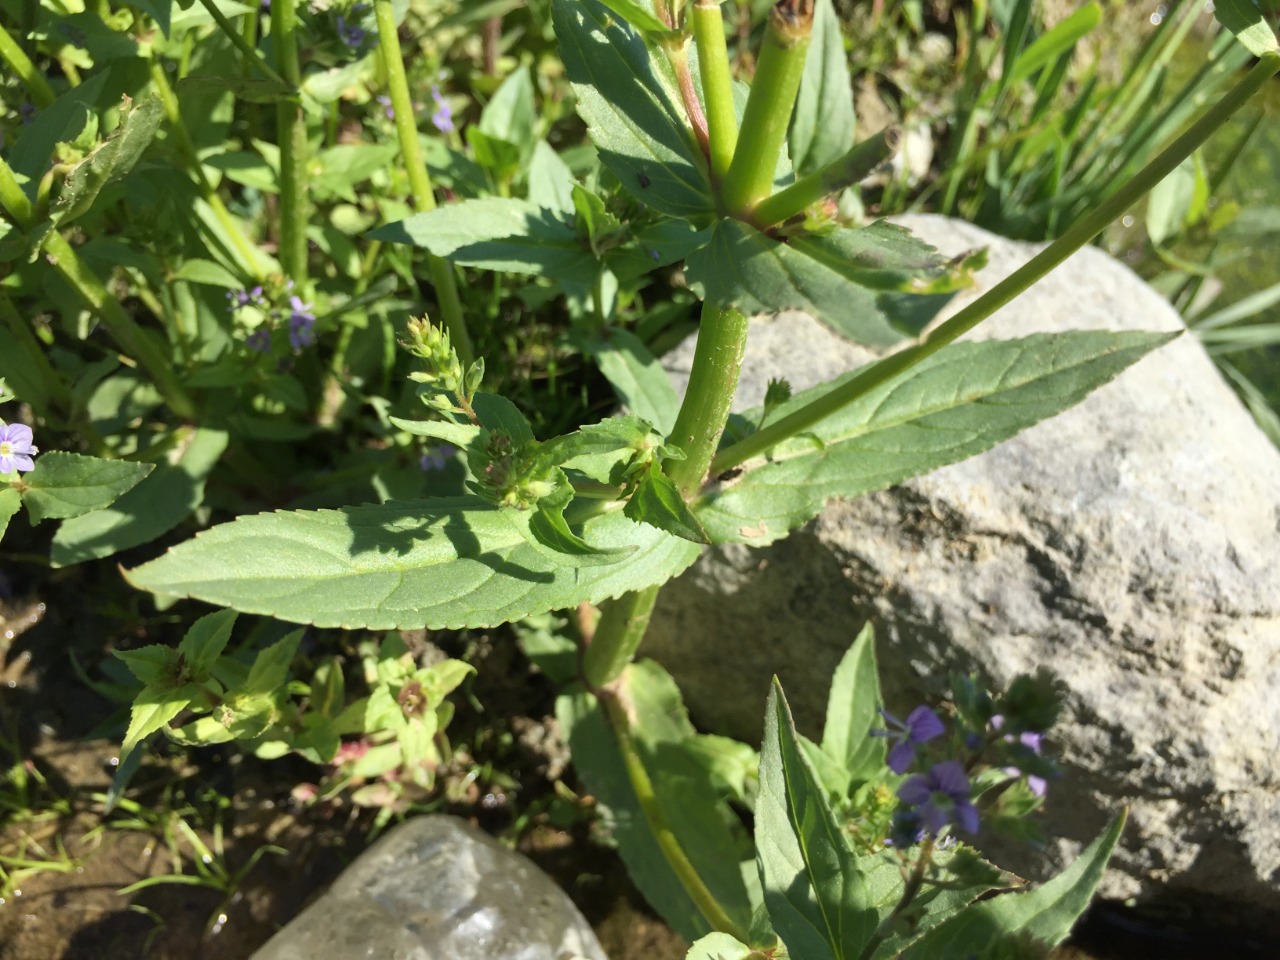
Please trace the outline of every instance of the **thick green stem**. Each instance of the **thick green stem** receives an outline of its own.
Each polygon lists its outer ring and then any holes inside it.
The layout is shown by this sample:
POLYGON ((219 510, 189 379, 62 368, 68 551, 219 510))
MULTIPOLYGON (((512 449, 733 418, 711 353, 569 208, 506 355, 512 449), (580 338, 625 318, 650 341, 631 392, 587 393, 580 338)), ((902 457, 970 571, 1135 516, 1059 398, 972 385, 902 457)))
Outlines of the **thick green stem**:
POLYGON ((260 281, 263 275, 257 250, 225 205, 205 173, 203 164, 182 117, 179 103, 161 62, 153 59, 150 66, 150 76, 164 109, 172 134, 174 143, 195 180, 202 198, 210 207, 232 249, 227 251, 238 261, 249 276, 260 281))
POLYGON ((721 196, 725 210, 734 215, 747 216, 753 207, 771 193, 778 157, 786 135, 802 77, 812 28, 813 14, 812 0, 781 0, 772 9, 733 158, 724 180, 721 196))
MULTIPOLYGON (((307 138, 305 121, 300 100, 284 100, 277 104, 277 133, 280 152, 280 260, 282 268, 299 290, 305 290, 307 283, 307 242, 308 202, 306 190, 307 138)), ((295 0, 271 0, 271 33, 273 48, 279 71, 292 92, 296 94, 301 86, 297 33, 298 27, 295 0)))
POLYGON ((178 379, 172 365, 162 349, 151 339, 125 310, 116 296, 108 291, 100 279, 84 265, 71 245, 57 231, 51 231, 44 240, 44 248, 49 262, 70 285, 100 321, 114 340, 128 356, 137 361, 153 377, 157 389, 175 415, 184 420, 194 420, 196 412, 195 406, 178 379))
MULTIPOLYGON (((738 311, 704 303, 689 385, 669 441, 687 455, 685 460, 668 460, 666 465, 669 476, 687 498, 701 485, 727 421, 736 389, 747 336, 747 319, 738 311)), ((656 586, 630 593, 603 605, 601 618, 585 654, 584 671, 588 683, 600 688, 616 679, 631 660, 644 637, 660 588, 656 586)))
POLYGON ((290 86, 283 76, 270 66, 221 10, 213 0, 201 0, 202 4, 226 36, 241 53, 246 65, 251 65, 268 78, 286 86, 290 86))
POLYGON ((1280 53, 1272 52, 1263 55, 1247 76, 1183 134, 1113 195, 1066 230, 1061 236, 1019 269, 936 328, 923 342, 864 368, 858 375, 802 408, 720 452, 713 461, 711 471, 718 474, 764 453, 779 442, 810 429, 813 425, 890 380, 963 335, 1012 300, 1086 244, 1175 169, 1225 123, 1280 70, 1280 53))
POLYGON ((726 424, 736 390, 747 337, 747 319, 741 312, 704 302, 688 389, 668 441, 685 452, 686 460, 667 462, 667 473, 686 497, 698 489, 705 477, 726 424))
POLYGON ((724 20, 718 0, 697 0, 692 12, 693 30, 699 58, 699 66, 703 87, 709 143, 709 156, 713 178, 719 180, 725 176, 731 163, 738 139, 738 124, 734 105, 724 20))
POLYGON ((711 927, 745 942, 747 934, 736 925, 703 881, 697 870, 689 860, 663 814, 655 791, 631 733, 630 720, 618 696, 611 691, 605 691, 598 700, 615 735, 628 777, 641 811, 658 847, 689 898, 711 927))
POLYGON ((0 203, 9 215, 20 227, 29 228, 32 224, 34 210, 30 199, 22 189, 8 163, 0 157, 0 203))
MULTIPOLYGON (((391 0, 375 0, 374 8, 379 37, 382 64, 386 72, 388 90, 398 137, 413 195, 415 207, 419 212, 428 212, 437 208, 431 181, 421 150, 412 99, 409 90, 391 0)), ((463 314, 454 274, 448 262, 428 252, 427 263, 440 307, 440 320, 449 334, 453 346, 463 364, 469 364, 475 355, 463 314)))
POLYGON ((629 593, 602 605, 599 622, 584 655, 583 666, 584 677, 591 688, 601 688, 617 679, 632 659, 646 632, 660 588, 655 586, 629 593))
POLYGON ((0 25, 0 59, 4 60, 22 82, 33 103, 40 109, 48 108, 57 98, 43 74, 37 69, 18 43, 4 27, 0 25))
POLYGON ((857 183, 895 153, 901 141, 901 132, 897 127, 891 127, 855 145, 848 153, 761 202, 752 213, 752 222, 761 229, 783 222, 800 213, 812 204, 857 183))

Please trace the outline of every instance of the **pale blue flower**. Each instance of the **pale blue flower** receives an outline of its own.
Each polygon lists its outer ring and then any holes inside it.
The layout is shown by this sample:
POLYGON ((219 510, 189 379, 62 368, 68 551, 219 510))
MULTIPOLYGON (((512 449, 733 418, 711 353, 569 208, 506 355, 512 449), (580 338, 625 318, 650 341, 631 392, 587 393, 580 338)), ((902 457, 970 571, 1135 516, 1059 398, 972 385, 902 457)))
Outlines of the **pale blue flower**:
POLYGON ((33 433, 30 427, 23 424, 6 424, 0 420, 0 475, 16 471, 23 472, 34 470, 34 463, 32 457, 38 453, 38 448, 33 445, 33 433))

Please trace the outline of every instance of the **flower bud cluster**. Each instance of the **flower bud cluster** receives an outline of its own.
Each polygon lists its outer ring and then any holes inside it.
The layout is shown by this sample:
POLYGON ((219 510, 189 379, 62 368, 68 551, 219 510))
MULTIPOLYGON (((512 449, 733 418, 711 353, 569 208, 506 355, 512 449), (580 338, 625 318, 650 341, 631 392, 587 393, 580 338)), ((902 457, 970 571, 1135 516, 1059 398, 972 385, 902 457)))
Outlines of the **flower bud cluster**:
POLYGON ((485 368, 481 357, 465 369, 451 344, 448 331, 433 324, 428 318, 410 319, 406 329, 409 339, 401 342, 403 347, 422 361, 422 369, 409 374, 409 378, 419 384, 418 393, 424 404, 442 414, 460 413, 475 422, 471 410, 471 403, 483 380, 485 368))
POLYGON ((507 433, 493 430, 488 437, 478 474, 480 482, 477 492, 499 505, 526 509, 555 490, 562 474, 536 454, 536 441, 517 445, 507 433))

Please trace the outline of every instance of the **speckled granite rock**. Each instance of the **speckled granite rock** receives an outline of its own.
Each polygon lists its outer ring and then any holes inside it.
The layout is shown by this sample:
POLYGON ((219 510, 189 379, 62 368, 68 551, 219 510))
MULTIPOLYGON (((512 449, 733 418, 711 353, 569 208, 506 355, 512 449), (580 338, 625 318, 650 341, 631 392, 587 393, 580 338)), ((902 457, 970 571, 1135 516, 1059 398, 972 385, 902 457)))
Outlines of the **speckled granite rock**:
POLYGON ((391 830, 342 873, 332 887, 253 955, 252 960, 578 960, 607 960, 590 927, 565 894, 528 859, 510 851, 489 836, 461 820, 445 816, 423 816, 408 821, 391 830))
MULTIPOLYGON (((728 545, 710 552, 663 593, 645 649, 674 672, 697 719, 748 739, 758 735, 769 675, 779 673, 802 727, 817 728, 832 670, 864 619, 876 622, 887 698, 902 708, 943 695, 950 670, 978 671, 1000 687, 1016 674, 1046 663, 1063 676, 1070 690, 1067 716, 1055 739, 1066 773, 1051 791, 1045 826, 1059 840, 1044 860, 1019 850, 991 849, 1001 863, 1033 876, 1070 859, 1122 804, 1132 805, 1131 824, 1103 888, 1104 895, 1225 903, 1236 914, 1280 926, 1280 459, 1190 335, 1150 355, 1078 406, 973 459, 852 502, 834 503, 813 523, 763 551, 728 545)), ((974 333, 1001 338, 1065 329, 1176 329, 1182 323, 1170 306, 1122 265, 1090 247, 974 333)), ((740 404, 758 404, 768 377, 785 374, 801 389, 864 357, 807 318, 790 315, 753 324, 740 404)), ((985 289, 1027 260, 1034 249, 943 218, 918 217, 906 223, 947 254, 988 245, 992 256, 978 286, 985 289)), ((687 366, 687 344, 664 362, 673 373, 687 366)))

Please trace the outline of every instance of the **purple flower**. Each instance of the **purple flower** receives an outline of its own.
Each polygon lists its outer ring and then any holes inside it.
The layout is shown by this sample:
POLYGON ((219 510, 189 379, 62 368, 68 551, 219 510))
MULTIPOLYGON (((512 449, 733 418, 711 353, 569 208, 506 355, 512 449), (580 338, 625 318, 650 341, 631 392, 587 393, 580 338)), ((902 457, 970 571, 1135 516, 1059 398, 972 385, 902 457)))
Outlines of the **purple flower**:
POLYGON ((431 120, 434 126, 442 133, 450 133, 454 131, 455 127, 452 117, 452 109, 442 95, 438 86, 432 85, 432 97, 437 107, 436 112, 432 114, 431 120))
POLYGON ((888 767, 896 774, 904 774, 915 758, 917 746, 943 734, 945 730, 943 723, 931 709, 923 705, 914 709, 908 716, 905 723, 885 710, 880 711, 890 729, 871 730, 871 736, 888 737, 892 742, 888 755, 888 767))
POLYGON ((6 474, 15 471, 30 471, 34 469, 33 456, 38 453, 38 448, 33 445, 33 433, 30 427, 23 424, 6 424, 0 420, 0 474, 6 474))
POLYGON ((247 306, 262 306, 264 302, 262 297, 263 287, 259 285, 251 289, 229 290, 226 295, 229 305, 229 310, 234 311, 247 306))
MULTIPOLYGON (((1031 732, 1024 732, 1018 738, 1018 742, 1036 756, 1040 756, 1043 738, 1043 734, 1031 732)), ((1044 797, 1047 791, 1047 780, 1043 777, 1031 774, 1026 775, 1027 786, 1036 797, 1044 797)), ((1006 767, 1004 772, 1010 776, 1021 776, 1022 772, 1018 767, 1006 767)))
MULTIPOLYGON (((1040 756, 1043 742, 1043 734, 1029 731, 1022 733, 1015 738, 1012 734, 1006 735, 1004 739, 1008 742, 1012 743, 1016 742, 1036 756, 1040 756)), ((1026 778, 1028 787, 1035 796, 1044 797, 1047 791, 1047 782, 1044 777, 1028 774, 1026 778)), ((1004 728, 1004 716, 997 714, 991 718, 991 725, 997 732, 1004 728)), ((1018 777, 1023 775, 1021 770, 1015 766, 1004 767, 1004 772, 1011 777, 1018 777)))
POLYGON ((294 295, 289 298, 291 312, 289 318, 289 338, 292 348, 296 351, 311 345, 315 342, 314 326, 316 321, 315 317, 311 312, 312 305, 303 302, 299 296, 294 295))
MULTIPOLYGON (((345 16, 339 14, 336 19, 336 30, 344 44, 353 49, 358 49, 364 45, 368 33, 363 27, 348 22, 345 16)), ((352 13, 356 13, 357 9, 353 9, 352 13)))
POLYGON ((422 455, 419 463, 421 469, 425 472, 433 472, 445 469, 449 460, 457 454, 458 450, 453 444, 443 443, 438 447, 422 455))
POLYGON ((257 353, 264 354, 269 351, 271 343, 270 331, 264 326, 257 329, 250 334, 245 340, 245 346, 252 351, 257 353))
POLYGON ((387 119, 394 120, 395 116, 395 112, 390 97, 386 95, 380 95, 375 98, 377 102, 384 107, 384 113, 387 119))
POLYGON ((915 808, 924 827, 936 835, 953 822, 970 834, 977 833, 979 816, 970 799, 970 785, 964 767, 959 761, 949 760, 937 763, 924 774, 915 775, 907 779, 898 790, 898 797, 904 803, 915 808))

